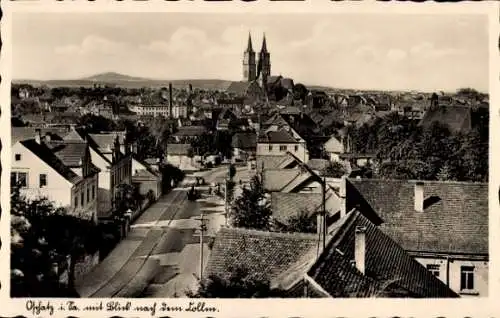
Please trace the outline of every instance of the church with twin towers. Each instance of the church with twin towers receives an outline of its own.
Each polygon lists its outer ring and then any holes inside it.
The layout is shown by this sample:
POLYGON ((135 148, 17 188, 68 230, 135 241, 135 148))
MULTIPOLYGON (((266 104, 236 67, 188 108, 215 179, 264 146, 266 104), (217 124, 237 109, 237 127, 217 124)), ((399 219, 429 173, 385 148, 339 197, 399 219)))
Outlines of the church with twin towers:
POLYGON ((270 54, 267 48, 265 33, 263 36, 262 46, 258 56, 258 61, 256 58, 256 53, 253 49, 251 35, 249 32, 247 48, 244 53, 243 62, 243 80, 248 82, 252 82, 258 80, 262 86, 267 85, 267 80, 270 75, 271 71, 270 54))

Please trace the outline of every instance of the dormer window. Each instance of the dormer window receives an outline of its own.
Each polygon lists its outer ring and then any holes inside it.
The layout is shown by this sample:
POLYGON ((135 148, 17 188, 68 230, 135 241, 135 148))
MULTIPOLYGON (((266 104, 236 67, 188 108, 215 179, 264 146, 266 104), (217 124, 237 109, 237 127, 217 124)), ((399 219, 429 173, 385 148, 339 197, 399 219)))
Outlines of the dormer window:
POLYGON ((20 161, 21 159, 21 154, 15 154, 15 161, 20 161))

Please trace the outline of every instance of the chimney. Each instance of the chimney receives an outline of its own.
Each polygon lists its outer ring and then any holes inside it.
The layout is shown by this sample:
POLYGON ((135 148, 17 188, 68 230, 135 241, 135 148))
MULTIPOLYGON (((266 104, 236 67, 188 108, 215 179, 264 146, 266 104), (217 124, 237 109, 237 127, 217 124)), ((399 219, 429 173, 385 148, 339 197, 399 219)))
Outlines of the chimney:
POLYGON ((415 194, 414 203, 415 211, 419 212, 423 212, 424 210, 424 183, 420 181, 419 181, 415 183, 415 194))
POLYGON ((42 139, 41 136, 41 129, 37 128, 36 130, 35 128, 35 139, 36 143, 41 144, 42 139))
POLYGON ((357 269, 363 274, 365 274, 365 266, 366 244, 366 229, 365 227, 361 227, 357 226, 355 230, 355 264, 357 269))
POLYGON ((172 84, 173 83, 169 83, 169 115, 172 119, 173 100, 173 95, 172 88, 173 90, 172 84))

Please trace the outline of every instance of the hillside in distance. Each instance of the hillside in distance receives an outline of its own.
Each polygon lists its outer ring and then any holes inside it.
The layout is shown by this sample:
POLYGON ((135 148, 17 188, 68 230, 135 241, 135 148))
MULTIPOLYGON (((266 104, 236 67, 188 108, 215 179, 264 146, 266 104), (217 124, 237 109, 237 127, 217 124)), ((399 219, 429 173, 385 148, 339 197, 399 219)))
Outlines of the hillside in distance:
POLYGON ((170 82, 176 88, 187 88, 191 84, 195 88, 207 90, 225 90, 233 81, 214 79, 188 79, 174 80, 152 79, 125 75, 113 72, 108 72, 77 79, 43 80, 31 80, 29 79, 13 80, 13 84, 28 84, 36 86, 61 87, 91 87, 96 84, 115 86, 127 88, 135 88, 150 87, 154 88, 163 87, 168 87, 170 82))

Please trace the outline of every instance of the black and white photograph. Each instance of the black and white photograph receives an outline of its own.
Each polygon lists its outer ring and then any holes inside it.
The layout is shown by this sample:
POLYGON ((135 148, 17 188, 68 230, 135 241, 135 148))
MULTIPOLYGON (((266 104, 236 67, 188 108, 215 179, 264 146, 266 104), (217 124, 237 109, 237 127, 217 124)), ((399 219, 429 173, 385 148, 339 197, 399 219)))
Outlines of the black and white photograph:
POLYGON ((387 13, 106 12, 14 12, 11 17, 12 75, 10 93, 11 139, 2 143, 10 158, 10 188, 10 298, 483 298, 489 295, 489 243, 490 34, 490 17, 484 13, 387 13))

